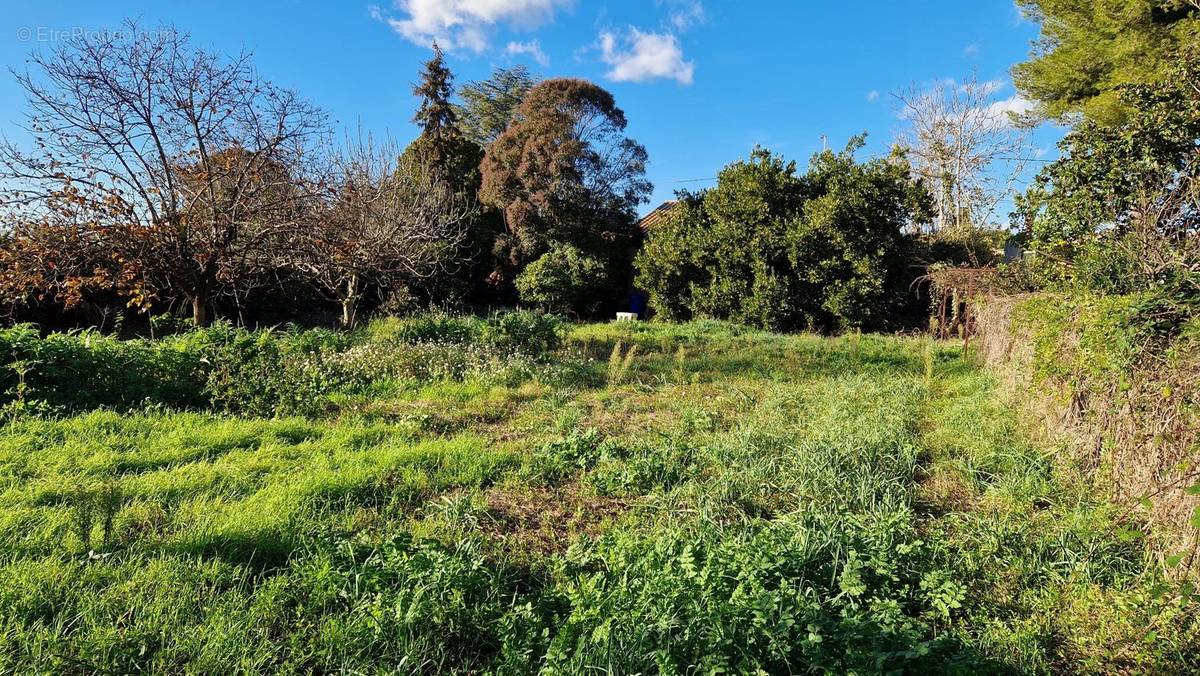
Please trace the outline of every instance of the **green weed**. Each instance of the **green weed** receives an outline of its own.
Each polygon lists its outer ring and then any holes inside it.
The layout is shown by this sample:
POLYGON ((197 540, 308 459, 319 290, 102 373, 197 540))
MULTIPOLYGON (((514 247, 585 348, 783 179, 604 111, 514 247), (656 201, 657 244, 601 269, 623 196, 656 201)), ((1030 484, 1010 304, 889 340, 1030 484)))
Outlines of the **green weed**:
MULTIPOLYGON (((501 673, 917 673, 1188 672, 1200 668, 1200 627, 1190 589, 1163 576, 1123 511, 1107 504, 1069 462, 1023 436, 1014 412, 996 396, 995 383, 950 345, 909 338, 781 336, 718 323, 561 326, 556 320, 523 314, 515 318, 420 317, 375 322, 359 333, 210 329, 177 333, 157 341, 121 341, 90 335, 41 337, 26 327, 0 335, 25 377, 24 401, 52 401, 56 415, 13 409, 0 432, 0 672, 501 673), (90 378, 114 391, 85 391, 90 378)), ((11 366, 7 388, 21 386, 11 366)))

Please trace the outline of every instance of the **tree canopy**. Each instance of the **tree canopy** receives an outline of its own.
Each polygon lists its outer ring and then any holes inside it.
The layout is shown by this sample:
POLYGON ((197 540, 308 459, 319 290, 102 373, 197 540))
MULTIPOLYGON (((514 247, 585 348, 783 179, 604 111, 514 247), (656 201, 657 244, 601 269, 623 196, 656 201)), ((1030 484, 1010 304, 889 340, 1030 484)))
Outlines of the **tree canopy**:
MULTIPOLYGON (((488 148, 482 165, 483 179, 480 198, 504 213, 505 231, 496 242, 497 274, 512 279, 539 257, 559 245, 567 245, 612 267, 627 263, 636 238, 636 207, 646 200, 652 186, 644 178, 647 155, 645 148, 623 134, 628 122, 610 93, 593 83, 576 79, 552 79, 537 85, 525 97, 516 120, 488 148)), ((629 276, 613 272, 608 279, 615 280, 629 276)))
POLYGON ((487 80, 468 83, 461 87, 459 94, 463 103, 455 106, 459 124, 465 136, 478 145, 485 148, 498 138, 506 129, 515 116, 526 94, 537 82, 524 65, 511 68, 497 68, 487 80))
POLYGON ((1041 34, 1032 59, 1013 67, 1014 81, 1021 93, 1039 104, 1041 113, 1050 118, 1061 118, 1077 112, 1099 123, 1119 123, 1129 110, 1119 91, 1123 85, 1146 83, 1161 79, 1181 56, 1181 52, 1200 45, 1200 0, 1016 0, 1025 15, 1041 24, 1041 34))
POLYGON ((728 166, 720 173, 716 187, 697 194, 685 194, 663 223, 652 228, 636 262, 639 286, 649 292, 651 308, 666 318, 714 317, 782 330, 888 326, 890 312, 903 302, 907 292, 905 244, 901 229, 912 222, 929 218, 929 194, 909 176, 907 163, 900 156, 860 163, 853 158, 863 141, 859 136, 841 152, 825 151, 813 156, 808 173, 798 176, 795 164, 759 147, 748 159, 728 166))
POLYGON ((1111 126, 1085 120, 1060 142, 1061 157, 1046 167, 1029 191, 1018 200, 1019 214, 1032 237, 1033 246, 1061 276, 1088 271, 1080 277, 1111 291, 1133 291, 1165 280, 1161 276, 1200 263, 1195 237, 1200 233, 1200 58, 1180 61, 1157 83, 1123 86, 1120 101, 1129 110, 1123 123, 1111 126))
POLYGON ((259 78, 246 54, 228 60, 192 46, 188 35, 168 28, 146 33, 130 23, 128 31, 87 34, 46 54, 34 54, 34 72, 17 75, 29 98, 28 127, 34 134, 33 151, 6 144, 0 152, 8 206, 24 210, 20 220, 33 226, 18 234, 26 248, 39 248, 39 237, 50 234, 44 247, 70 241, 87 242, 87 247, 54 252, 60 263, 55 269, 82 272, 29 278, 54 283, 50 291, 70 304, 87 288, 118 292, 136 306, 146 306, 154 299, 191 301, 194 320, 204 324, 213 297, 247 290, 271 262, 272 248, 290 240, 301 223, 305 205, 320 192, 306 157, 314 138, 324 129, 325 114, 292 92, 259 78), (88 270, 88 264, 69 259, 78 251, 89 264, 96 250, 103 250, 104 268, 88 270))
POLYGON ((413 92, 421 101, 413 119, 421 131, 410 156, 421 164, 421 170, 431 172, 433 178, 461 183, 476 171, 480 157, 478 146, 465 138, 459 126, 457 112, 451 100, 454 94, 453 75, 446 64, 442 51, 435 42, 433 46, 434 56, 424 65, 420 79, 413 92))

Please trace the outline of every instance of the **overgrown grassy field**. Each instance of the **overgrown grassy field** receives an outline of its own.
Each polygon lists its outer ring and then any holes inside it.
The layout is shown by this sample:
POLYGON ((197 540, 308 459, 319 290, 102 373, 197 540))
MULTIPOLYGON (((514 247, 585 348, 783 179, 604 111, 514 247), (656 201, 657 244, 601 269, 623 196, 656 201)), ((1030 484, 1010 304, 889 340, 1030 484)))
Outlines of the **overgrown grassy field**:
POLYGON ((15 328, 0 336, 11 382, 0 440, 0 672, 698 673, 1107 672, 1187 673, 1200 667, 1200 632, 1188 585, 1162 577, 1125 511, 1103 503, 1055 449, 1030 443, 1020 420, 995 396, 992 379, 952 345, 905 338, 780 336, 715 323, 552 326, 536 318, 515 316, 486 322, 440 318, 379 322, 351 337, 321 332, 250 333, 221 328, 129 344, 93 335, 51 337, 15 328))

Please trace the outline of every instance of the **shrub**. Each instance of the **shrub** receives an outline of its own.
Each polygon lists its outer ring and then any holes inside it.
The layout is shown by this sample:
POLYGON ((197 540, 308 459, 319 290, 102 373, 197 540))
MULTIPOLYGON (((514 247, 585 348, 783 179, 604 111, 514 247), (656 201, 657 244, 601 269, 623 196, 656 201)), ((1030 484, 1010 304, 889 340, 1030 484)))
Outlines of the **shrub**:
POLYGON ((492 315, 480 328, 480 342, 498 347, 517 349, 527 354, 538 355, 555 351, 561 346, 566 330, 566 324, 556 316, 526 311, 492 315))
POLYGON ((91 330, 69 333, 54 333, 43 337, 34 325, 20 325, 0 330, 0 386, 7 402, 19 396, 25 402, 40 401, 44 410, 76 411, 102 407, 122 409, 136 408, 150 402, 173 408, 194 408, 207 403, 203 391, 207 366, 204 353, 189 340, 173 337, 161 341, 139 340, 123 341, 91 330))
POLYGON ((871 328, 890 328, 902 324, 903 314, 896 311, 908 300, 912 257, 900 230, 908 223, 924 218, 929 198, 923 187, 912 182, 901 157, 857 163, 853 156, 863 143, 858 137, 841 154, 828 151, 814 155, 808 173, 798 176, 795 165, 763 149, 756 149, 749 160, 722 169, 716 188, 684 198, 668 217, 649 232, 648 241, 637 257, 638 285, 649 292, 651 309, 668 319, 711 317, 776 330, 871 328))
POLYGON ((473 378, 509 383, 523 382, 534 374, 535 358, 559 348, 565 331, 563 321, 551 316, 525 312, 495 315, 487 320, 438 314, 409 319, 376 320, 363 334, 291 327, 252 331, 221 323, 152 340, 122 340, 92 331, 41 336, 37 328, 26 324, 0 331, 0 400, 7 413, 48 413, 106 408, 130 410, 150 405, 175 409, 214 409, 246 415, 319 415, 328 408, 331 395, 359 393, 385 380, 429 382, 473 378))
POLYGON ((367 328, 367 338, 374 342, 423 343, 470 343, 479 333, 480 323, 476 318, 439 313, 431 313, 404 319, 392 317, 372 321, 367 328))
POLYGON ((1108 293, 1144 292, 1163 282, 1163 277, 1197 269, 1200 257, 1194 196, 1200 180, 1200 163, 1196 162, 1196 142, 1200 135, 1200 56, 1187 52, 1172 62, 1170 71, 1151 81, 1124 85, 1113 93, 1127 114, 1115 125, 1086 121, 1074 126, 1059 144, 1060 157, 1044 167, 1026 193, 1017 197, 1018 219, 1027 225, 1050 282, 1069 281, 1077 288, 1108 293))
POLYGON ((571 313, 578 316, 593 314, 612 293, 607 267, 603 261, 575 247, 565 245, 554 248, 533 262, 514 280, 522 301, 553 312, 571 313))
POLYGON ((317 414, 323 410, 327 396, 348 384, 349 378, 335 367, 334 354, 348 342, 344 335, 329 331, 250 331, 218 328, 207 330, 214 340, 209 350, 210 371, 205 389, 215 407, 232 412, 264 416, 283 414, 317 414))
POLYGON ((555 316, 529 311, 494 313, 485 320, 475 317, 435 313, 404 319, 394 317, 372 321, 366 331, 367 342, 383 345, 399 343, 412 344, 459 344, 478 343, 486 346, 522 352, 531 355, 545 354, 559 348, 566 329, 564 322, 555 316))

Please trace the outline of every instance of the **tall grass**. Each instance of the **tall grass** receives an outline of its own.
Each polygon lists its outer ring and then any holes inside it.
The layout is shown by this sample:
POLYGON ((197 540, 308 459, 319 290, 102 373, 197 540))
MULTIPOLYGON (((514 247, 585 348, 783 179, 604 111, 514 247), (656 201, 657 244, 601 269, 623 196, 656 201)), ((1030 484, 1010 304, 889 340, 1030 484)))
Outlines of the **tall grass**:
MULTIPOLYGON (((355 374, 321 394, 322 407, 304 415, 280 416, 269 400, 289 392, 264 383, 262 417, 208 411, 86 411, 84 395, 52 417, 15 411, 0 435, 0 673, 116 672, 745 673, 896 673, 1185 672, 1196 668, 1200 630, 1190 598, 1158 573, 1122 512, 1100 500, 1070 467, 1022 436, 1013 412, 995 397, 994 384, 948 344, 864 335, 845 340, 748 332, 725 324, 577 326, 561 345, 528 350, 481 337, 478 320, 439 317, 374 324, 360 336, 328 336, 283 332, 236 337, 269 365, 301 354, 355 374), (520 369, 519 378, 482 365, 438 371, 434 361, 476 350, 482 363, 520 369), (639 386, 626 386, 636 365, 639 386)), ((174 341, 110 346, 154 358, 174 341)), ((237 382, 271 377, 264 365, 237 382)))
POLYGON ((608 374, 607 381, 609 385, 614 386, 624 383, 628 376, 639 347, 635 343, 624 350, 622 342, 617 342, 609 358, 608 365, 608 374))

